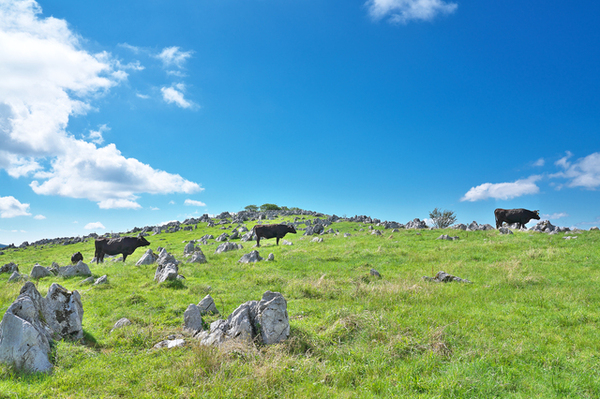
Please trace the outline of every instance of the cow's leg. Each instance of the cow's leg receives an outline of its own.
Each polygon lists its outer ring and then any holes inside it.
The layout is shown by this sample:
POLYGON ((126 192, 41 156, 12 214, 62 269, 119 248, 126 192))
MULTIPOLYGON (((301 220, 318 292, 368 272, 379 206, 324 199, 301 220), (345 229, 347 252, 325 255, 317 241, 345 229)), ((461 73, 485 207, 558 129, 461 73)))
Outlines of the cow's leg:
POLYGON ((278 246, 279 240, 281 238, 277 237, 276 237, 276 243, 278 246))
POLYGON ((260 237, 257 236, 257 247, 260 247, 260 237))
POLYGON ((124 263, 128 255, 129 254, 123 253, 123 263, 124 263))

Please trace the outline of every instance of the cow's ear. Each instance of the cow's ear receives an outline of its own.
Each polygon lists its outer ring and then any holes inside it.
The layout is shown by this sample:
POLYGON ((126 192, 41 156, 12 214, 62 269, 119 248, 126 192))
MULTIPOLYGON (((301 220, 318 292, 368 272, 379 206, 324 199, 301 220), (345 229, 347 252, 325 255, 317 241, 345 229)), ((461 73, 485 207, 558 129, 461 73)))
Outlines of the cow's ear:
POLYGON ((534 213, 539 216, 539 210, 535 210, 534 213))

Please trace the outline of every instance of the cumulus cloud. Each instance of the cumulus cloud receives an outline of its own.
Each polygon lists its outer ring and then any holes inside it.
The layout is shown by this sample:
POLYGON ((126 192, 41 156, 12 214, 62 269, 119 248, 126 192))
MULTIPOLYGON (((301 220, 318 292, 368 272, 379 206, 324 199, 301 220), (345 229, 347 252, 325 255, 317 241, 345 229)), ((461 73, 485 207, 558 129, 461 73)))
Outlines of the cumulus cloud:
MULTIPOLYGON (((76 139, 65 131, 71 116, 87 113, 92 108, 91 101, 117 85, 128 76, 125 70, 141 70, 139 63, 122 64, 108 53, 91 54, 83 49, 78 37, 69 30, 66 21, 51 17, 43 18, 38 4, 32 0, 0 1, 0 106, 0 166, 13 178, 35 177, 30 186, 37 194, 58 195, 95 201, 103 208, 140 208, 136 201, 140 193, 171 193, 176 192, 193 193, 201 190, 200 186, 179 176, 155 169, 135 159, 124 157, 113 144, 103 147, 96 147, 102 143, 102 133, 107 130, 106 125, 86 138, 92 142, 76 139)), ((176 65, 188 57, 173 50, 172 61, 176 65)), ((193 105, 184 100, 182 86, 179 106, 193 105)))
POLYGON ((569 161, 573 155, 571 152, 567 152, 566 155, 555 163, 562 171, 550 176, 553 178, 563 178, 567 179, 566 187, 582 187, 588 189, 595 189, 600 187, 600 152, 593 153, 583 158, 579 158, 574 162, 569 161))
POLYGON ((103 134, 111 130, 106 124, 104 124, 99 126, 98 130, 94 131, 95 130, 90 130, 90 134, 86 138, 96 144, 101 145, 104 141, 103 134))
POLYGON ((368 0, 365 4, 368 8, 369 13, 374 20, 388 19, 389 22, 397 24, 405 24, 412 20, 422 20, 427 21, 431 20, 436 16, 440 14, 451 14, 457 9, 458 4, 441 0, 368 0))
POLYGON ((22 203, 12 196, 8 196, 6 197, 0 197, 0 218, 10 218, 20 216, 29 216, 31 215, 28 211, 30 204, 22 203))
POLYGON ((39 214, 35 216, 34 215, 34 219, 39 220, 44 220, 47 218, 43 215, 39 214))
POLYGON ((105 230, 105 226, 100 222, 92 222, 85 225, 87 226, 83 227, 87 230, 105 230))
POLYGON ((491 198, 496 199, 507 200, 525 195, 536 194, 539 192, 539 188, 536 184, 543 176, 535 175, 527 178, 508 183, 485 183, 475 187, 472 187, 460 200, 474 202, 491 198))
POLYGON ((206 204, 200 201, 188 199, 186 199, 184 203, 185 205, 190 206, 195 206, 202 207, 206 206, 206 204))
POLYGON ((165 87, 161 88, 162 95, 164 100, 168 103, 173 103, 182 108, 190 108, 194 106, 192 102, 185 100, 183 92, 185 89, 185 85, 181 83, 174 85, 170 87, 165 87))

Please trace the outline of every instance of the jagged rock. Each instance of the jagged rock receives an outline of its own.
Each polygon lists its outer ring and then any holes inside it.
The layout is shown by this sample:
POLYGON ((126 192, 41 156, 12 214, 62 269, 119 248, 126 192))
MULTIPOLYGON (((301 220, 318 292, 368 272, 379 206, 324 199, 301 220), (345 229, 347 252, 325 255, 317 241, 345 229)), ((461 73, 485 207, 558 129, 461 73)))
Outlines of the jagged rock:
POLYGON ((89 277, 83 280, 78 284, 82 285, 93 284, 95 282, 95 278, 92 276, 89 277))
POLYGON ((0 323, 0 362, 13 366, 17 369, 29 372, 51 372, 52 366, 49 357, 53 341, 50 328, 40 316, 43 312, 44 305, 42 296, 38 292, 33 283, 28 282, 21 288, 19 297, 9 307, 0 323))
POLYGON ((557 227, 553 225, 547 220, 543 220, 539 222, 536 225, 529 229, 531 231, 547 233, 560 232, 568 231, 571 229, 566 228, 562 229, 557 227))
POLYGON ((157 261, 158 265, 155 274, 154 280, 159 283, 164 282, 168 280, 175 280, 179 278, 178 269, 179 261, 175 259, 175 257, 170 254, 164 249, 162 249, 159 256, 157 261))
POLYGON ((16 271, 17 272, 19 271, 18 267, 19 266, 12 262, 6 264, 1 267, 0 268, 0 274, 5 273, 9 273, 11 274, 16 271))
POLYGON ((248 232, 241 237, 241 241, 244 242, 252 241, 254 238, 254 234, 251 230, 250 232, 248 232))
POLYGON ((197 335, 203 345, 218 345, 229 339, 238 339, 249 340, 258 339, 265 344, 271 344, 280 342, 288 338, 290 333, 289 320, 287 312, 287 303, 281 294, 276 292, 266 291, 260 302, 254 301, 250 301, 241 305, 229 316, 227 320, 218 320, 212 323, 209 331, 204 331, 197 335))
POLYGON ((253 250, 253 251, 247 254, 244 254, 240 260, 237 262, 244 263, 255 263, 263 260, 265 258, 260 257, 259 253, 257 250, 253 250))
POLYGON ((450 228, 458 230, 467 230, 467 226, 466 225, 461 223, 462 224, 457 224, 450 226, 450 228))
POLYGON ((425 221, 421 221, 420 219, 416 218, 406 224, 405 227, 407 229, 427 229, 428 227, 425 221))
POLYGON ((107 275, 103 275, 94 281, 94 284, 95 286, 108 283, 108 280, 107 275))
POLYGON ((132 323, 129 319, 125 318, 121 318, 116 322, 110 332, 112 333, 114 330, 119 329, 126 326, 131 325, 132 323))
POLYGON ((207 294, 197 305, 202 315, 211 313, 214 314, 219 314, 219 311, 217 309, 214 301, 210 294, 207 294))
POLYGON ((311 242, 321 243, 323 242, 323 238, 321 237, 316 237, 312 239, 311 242))
POLYGON ((293 244, 293 243, 288 241, 284 239, 284 240, 281 241, 282 246, 283 245, 292 246, 293 244))
POLYGON ((454 276, 446 273, 442 271, 439 271, 433 278, 431 277, 424 276, 423 279, 427 281, 440 282, 444 282, 444 283, 453 281, 460 282, 471 283, 471 281, 454 276))
POLYGON ((509 228, 505 227, 501 227, 497 230, 502 234, 515 234, 509 228))
POLYGON ((353 235, 349 233, 344 233, 344 237, 350 237, 353 235))
POLYGON ((268 256, 267 260, 270 261, 274 261, 275 258, 273 253, 270 253, 268 256))
POLYGON ((458 240, 459 238, 458 236, 452 237, 448 235, 442 235, 438 237, 437 240, 450 240, 448 241, 458 240))
POLYGON ((592 231, 596 231, 600 230, 600 228, 599 228, 596 226, 592 227, 588 230, 592 231))
POLYGON ((377 229, 373 230, 371 234, 374 235, 381 236, 382 234, 383 233, 379 230, 375 230, 377 229))
POLYGON ((241 244, 237 244, 230 242, 225 242, 221 244, 220 244, 215 251, 215 254, 219 254, 225 252, 227 252, 233 250, 243 249, 243 247, 241 244))
POLYGON ((154 280, 159 283, 164 282, 168 280, 175 280, 179 277, 178 270, 178 266, 173 263, 169 263, 165 264, 159 264, 155 272, 154 280))
POLYGON ((9 282, 13 283, 16 282, 26 281, 28 278, 28 276, 24 274, 22 276, 18 271, 14 271, 9 278, 8 281, 9 282))
POLYGON ((85 276, 91 276, 92 274, 87 264, 86 264, 81 261, 79 261, 76 265, 72 266, 66 266, 58 268, 58 275, 62 277, 85 276))
POLYGON ((193 334, 203 330, 203 322, 200 307, 194 304, 190 304, 184 313, 184 328, 188 331, 193 334))
POLYGON ((52 272, 46 268, 38 264, 36 264, 32 269, 30 275, 32 279, 38 279, 49 276, 53 276, 52 272))
POLYGON ((229 240, 237 239, 241 236, 239 235, 240 233, 236 230, 235 229, 231 235, 230 237, 229 235, 229 240))
POLYGON ((83 307, 80 295, 76 290, 71 292, 54 282, 50 287, 46 296, 44 305, 44 314, 46 321, 54 333, 55 338, 83 339, 83 334, 82 322, 83 316, 83 307))
POLYGON ((229 235, 227 233, 223 233, 215 239, 215 241, 220 242, 226 242, 228 239, 229 235))
POLYGON ((200 248, 196 248, 195 252, 191 255, 191 257, 188 261, 188 263, 207 263, 206 257, 203 253, 200 248))
POLYGON ((147 249, 146 251, 135 264, 137 266, 154 264, 156 261, 158 256, 157 255, 153 253, 152 249, 147 249))

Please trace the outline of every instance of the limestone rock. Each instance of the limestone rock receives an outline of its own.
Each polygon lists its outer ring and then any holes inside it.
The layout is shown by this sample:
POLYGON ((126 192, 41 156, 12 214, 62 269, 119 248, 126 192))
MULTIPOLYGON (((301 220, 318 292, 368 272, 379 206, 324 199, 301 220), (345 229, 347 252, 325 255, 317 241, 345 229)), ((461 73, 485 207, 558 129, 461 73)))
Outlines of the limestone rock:
POLYGON ((424 276, 423 279, 427 281, 438 282, 443 282, 445 283, 454 281, 459 282, 471 283, 471 281, 454 276, 449 274, 442 271, 439 271, 433 278, 431 277, 424 276))
POLYGON ((131 325, 132 323, 129 319, 125 318, 121 318, 116 322, 110 332, 112 333, 114 330, 119 329, 126 326, 131 325))
POLYGON ((44 309, 44 314, 46 321, 54 333, 54 337, 60 339, 68 338, 73 339, 83 339, 83 333, 82 323, 83 315, 83 306, 81 300, 80 294, 75 290, 71 292, 58 284, 54 283, 50 286, 47 294, 44 309))
POLYGON ((18 272, 19 271, 18 267, 15 263, 11 262, 7 264, 6 264, 1 267, 0 268, 0 274, 5 273, 9 273, 11 274, 16 271, 18 272))
POLYGON ((247 254, 243 255, 241 259, 237 262, 244 263, 255 263, 263 260, 265 258, 260 257, 259 253, 257 250, 253 250, 253 251, 247 254))
POLYGON ((215 251, 215 254, 218 254, 234 250, 243 249, 243 247, 241 244, 237 244, 230 242, 225 242, 221 244, 220 244, 215 251))
POLYGON ((458 236, 452 237, 448 235, 442 235, 438 237, 437 240, 447 240, 451 241, 458 240, 459 238, 458 236))
POLYGON ((191 253, 191 257, 188 261, 188 263, 207 263, 206 257, 203 253, 200 248, 196 248, 195 253, 194 251, 192 255, 191 253))
POLYGON ((85 276, 91 276, 92 274, 87 264, 86 264, 81 261, 79 261, 76 265, 72 266, 66 266, 58 268, 58 275, 62 277, 85 276))
POLYGON ((214 301, 210 294, 208 294, 198 303, 198 307, 202 315, 203 314, 209 314, 207 313, 219 314, 219 311, 217 309, 214 301))
POLYGON ((32 269, 30 275, 32 279, 36 279, 36 280, 41 278, 50 276, 54 276, 54 274, 48 269, 38 264, 36 264, 32 269))
POLYGON ((184 328, 193 334, 203 330, 203 322, 200 308, 194 304, 190 304, 184 313, 184 328))
POLYGON ((147 250, 142 256, 136 263, 136 266, 147 265, 153 264, 157 261, 157 256, 153 253, 152 249, 147 249, 147 250))
POLYGON ((241 305, 225 320, 218 320, 210 324, 210 330, 202 332, 196 336, 205 345, 218 345, 229 339, 258 340, 265 344, 272 344, 280 342, 288 338, 290 333, 289 320, 287 312, 287 302, 280 293, 268 291, 263 294, 261 301, 250 301, 241 305))

